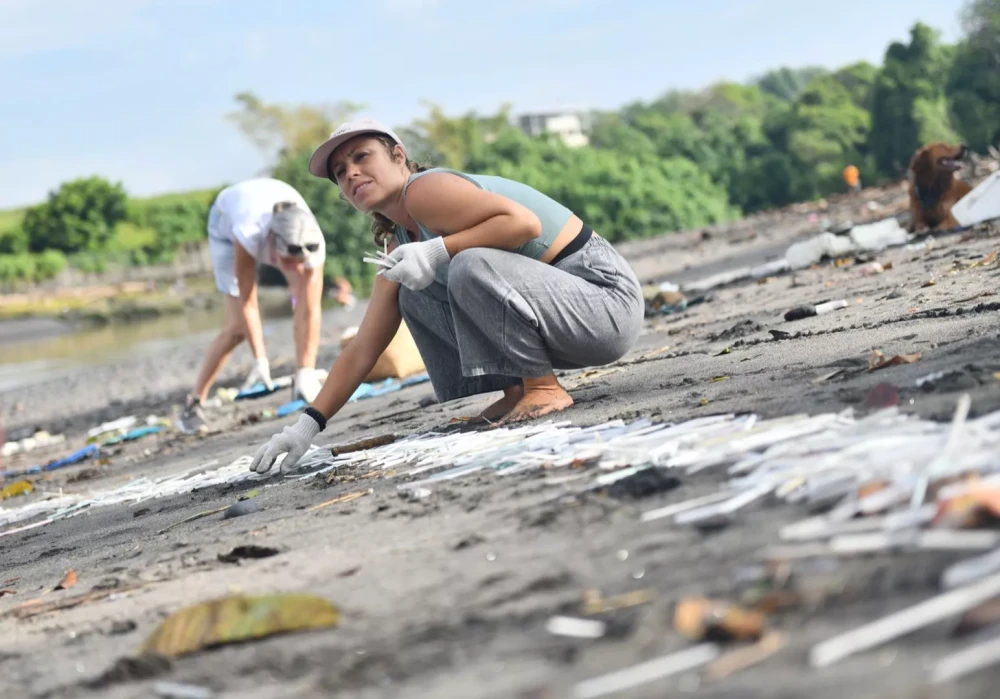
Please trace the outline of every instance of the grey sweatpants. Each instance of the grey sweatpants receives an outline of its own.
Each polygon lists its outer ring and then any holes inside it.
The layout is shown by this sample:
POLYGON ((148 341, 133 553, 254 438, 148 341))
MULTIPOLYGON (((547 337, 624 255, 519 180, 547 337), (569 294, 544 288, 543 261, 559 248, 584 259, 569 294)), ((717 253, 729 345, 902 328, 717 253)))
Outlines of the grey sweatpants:
POLYGON ((417 345, 439 401, 447 401, 471 395, 496 391, 520 383, 523 377, 535 378, 547 375, 554 369, 568 369, 602 365, 618 360, 635 344, 643 325, 644 303, 640 285, 629 265, 608 242, 594 234, 584 247, 553 265, 500 249, 476 248, 458 253, 450 262, 447 288, 437 281, 419 292, 400 286, 398 300, 400 311, 417 345))

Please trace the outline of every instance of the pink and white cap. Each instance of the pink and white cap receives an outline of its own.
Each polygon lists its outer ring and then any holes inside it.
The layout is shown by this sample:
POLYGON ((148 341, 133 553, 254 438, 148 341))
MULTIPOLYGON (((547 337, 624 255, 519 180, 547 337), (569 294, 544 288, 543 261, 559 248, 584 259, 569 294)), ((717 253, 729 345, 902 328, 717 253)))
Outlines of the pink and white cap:
POLYGON ((363 134, 382 134, 390 137, 397 143, 402 145, 402 141, 393 130, 377 120, 369 118, 364 118, 344 123, 331 133, 330 137, 315 150, 309 161, 309 172, 316 177, 328 178, 327 166, 330 155, 344 142, 356 136, 363 134))

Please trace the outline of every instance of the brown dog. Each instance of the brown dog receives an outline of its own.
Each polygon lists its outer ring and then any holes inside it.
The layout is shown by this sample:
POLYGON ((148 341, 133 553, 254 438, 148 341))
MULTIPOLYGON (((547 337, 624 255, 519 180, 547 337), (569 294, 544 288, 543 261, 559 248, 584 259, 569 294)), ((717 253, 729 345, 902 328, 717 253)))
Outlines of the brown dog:
POLYGON ((951 213, 952 206, 972 189, 969 184, 955 177, 955 173, 963 166, 962 160, 968 155, 968 148, 963 143, 956 146, 938 142, 927 145, 916 152, 911 161, 909 193, 911 215, 910 232, 915 232, 924 228, 950 229, 959 225, 951 213))

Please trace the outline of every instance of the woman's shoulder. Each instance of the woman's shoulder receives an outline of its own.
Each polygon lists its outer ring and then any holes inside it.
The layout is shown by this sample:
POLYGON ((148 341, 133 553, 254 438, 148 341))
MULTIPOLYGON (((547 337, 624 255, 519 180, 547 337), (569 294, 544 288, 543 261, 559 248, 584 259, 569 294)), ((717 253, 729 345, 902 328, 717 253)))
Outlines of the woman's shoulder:
POLYGON ((482 189, 482 186, 475 175, 460 171, 455 169, 443 167, 434 167, 422 170, 416 173, 411 174, 404 186, 403 194, 406 195, 410 186, 416 181, 429 175, 439 176, 443 174, 458 177, 471 183, 482 189))

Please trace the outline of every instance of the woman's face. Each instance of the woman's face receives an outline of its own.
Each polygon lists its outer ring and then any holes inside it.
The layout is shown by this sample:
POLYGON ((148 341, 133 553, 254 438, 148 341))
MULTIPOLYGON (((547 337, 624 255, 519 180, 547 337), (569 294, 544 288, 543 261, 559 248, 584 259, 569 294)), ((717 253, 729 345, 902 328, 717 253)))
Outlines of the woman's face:
POLYGON ((384 144, 376 138, 365 136, 358 136, 341 145, 331 156, 328 162, 329 170, 347 200, 358 210, 368 212, 379 209, 380 205, 396 196, 405 184, 408 176, 405 166, 405 157, 398 149, 396 160, 384 144))

